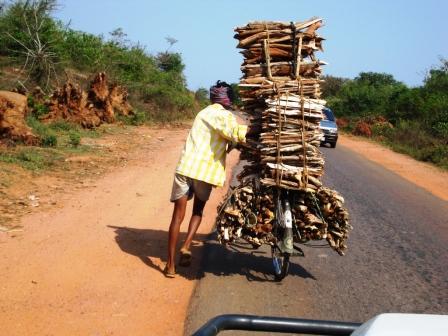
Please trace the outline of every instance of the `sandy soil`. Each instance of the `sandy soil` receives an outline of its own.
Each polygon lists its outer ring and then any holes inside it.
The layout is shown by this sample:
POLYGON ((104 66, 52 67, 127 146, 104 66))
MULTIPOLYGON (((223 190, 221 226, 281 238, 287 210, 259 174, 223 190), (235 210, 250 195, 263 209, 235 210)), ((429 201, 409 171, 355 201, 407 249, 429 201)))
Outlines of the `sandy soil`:
MULTIPOLYGON (((200 261, 201 241, 196 241, 193 250, 195 256, 191 269, 179 269, 180 275, 175 279, 166 279, 161 272, 165 259, 167 232, 172 207, 168 200, 170 192, 173 172, 188 129, 151 129, 137 128, 125 135, 112 135, 98 141, 108 146, 113 158, 105 161, 107 165, 97 158, 74 157, 69 173, 70 179, 64 177, 62 171, 37 177, 21 173, 19 180, 12 183, 22 185, 22 205, 27 211, 10 212, 10 216, 18 216, 17 229, 0 231, 0 326, 10 335, 182 335, 188 303, 195 284, 200 261), (39 197, 40 206, 33 208, 28 203, 34 201, 25 198, 31 192, 39 197)), ((447 199, 447 174, 371 143, 343 136, 340 143, 385 166, 442 198, 447 199)), ((222 188, 214 191, 205 211, 205 217, 199 233, 208 233, 212 227, 216 207, 227 188, 222 188)), ((234 151, 228 158, 229 167, 236 163, 238 155, 234 151)), ((12 209, 16 203, 10 202, 12 209)))

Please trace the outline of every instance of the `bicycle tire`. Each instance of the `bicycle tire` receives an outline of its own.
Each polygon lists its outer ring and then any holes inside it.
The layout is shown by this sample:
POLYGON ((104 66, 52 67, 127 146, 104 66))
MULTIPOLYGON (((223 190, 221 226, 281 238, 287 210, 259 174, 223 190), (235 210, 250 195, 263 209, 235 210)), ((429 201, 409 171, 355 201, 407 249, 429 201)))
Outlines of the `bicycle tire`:
POLYGON ((276 281, 282 281, 287 275, 289 270, 289 266, 290 260, 289 262, 290 255, 286 253, 282 253, 278 248, 274 247, 273 247, 271 251, 272 253, 273 269, 274 269, 273 273, 276 281), (278 250, 278 256, 277 254, 276 256, 277 252, 278 250))

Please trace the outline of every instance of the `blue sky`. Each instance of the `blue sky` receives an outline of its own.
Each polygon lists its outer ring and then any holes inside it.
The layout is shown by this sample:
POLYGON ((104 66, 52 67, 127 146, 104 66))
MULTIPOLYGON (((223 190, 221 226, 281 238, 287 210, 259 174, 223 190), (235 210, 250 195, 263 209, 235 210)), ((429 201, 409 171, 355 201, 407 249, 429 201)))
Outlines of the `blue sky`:
POLYGON ((189 88, 194 90, 200 87, 208 87, 218 79, 234 82, 239 80, 242 57, 236 48, 233 28, 254 20, 302 21, 313 16, 323 17, 325 26, 318 32, 327 39, 324 45, 325 51, 317 56, 330 64, 323 69, 325 74, 351 78, 363 71, 389 72, 397 79, 411 86, 420 85, 427 70, 431 67, 439 64, 439 57, 448 58, 448 29, 446 21, 448 10, 448 1, 440 0, 339 0, 306 1, 302 0, 274 1, 256 0, 226 0, 222 1, 180 0, 157 1, 153 0, 60 0, 61 7, 54 15, 74 29, 107 36, 110 31, 121 26, 131 40, 143 44, 148 52, 154 54, 169 48, 165 38, 169 36, 179 40, 171 50, 181 53, 186 67, 185 73, 189 88))

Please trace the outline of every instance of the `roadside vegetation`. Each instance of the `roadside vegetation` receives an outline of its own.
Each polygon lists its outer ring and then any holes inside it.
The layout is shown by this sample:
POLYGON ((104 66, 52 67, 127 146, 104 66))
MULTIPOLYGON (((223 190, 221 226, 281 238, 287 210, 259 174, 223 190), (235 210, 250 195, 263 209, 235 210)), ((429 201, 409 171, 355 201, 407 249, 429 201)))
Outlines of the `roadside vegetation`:
POLYGON ((122 124, 131 125, 178 122, 192 119, 197 111, 208 103, 208 90, 200 89, 195 92, 188 90, 184 73, 185 66, 180 53, 171 51, 178 40, 166 36, 167 49, 150 55, 142 44, 130 41, 125 33, 120 27, 110 32, 108 36, 96 35, 74 29, 53 17, 53 13, 58 7, 58 0, 28 0, 0 1, 0 90, 17 90, 28 94, 29 114, 26 122, 41 139, 41 146, 25 148, 16 143, 0 149, 0 162, 16 163, 30 170, 43 169, 51 166, 66 154, 90 150, 80 141, 85 137, 97 136, 102 132, 97 130, 84 130, 81 126, 62 121, 58 121, 48 124, 42 123, 39 118, 49 111, 41 99, 34 99, 32 91, 38 85, 48 98, 54 89, 68 80, 86 86, 93 75, 99 72, 105 72, 111 81, 127 88, 129 100, 134 109, 130 116, 120 116, 116 119, 122 124))
POLYGON ((359 74, 355 79, 347 79, 330 76, 326 76, 326 83, 323 88, 324 97, 337 116, 340 128, 354 134, 368 137, 381 142, 399 152, 407 154, 419 160, 429 162, 448 170, 448 60, 442 58, 440 64, 429 70, 422 86, 411 88, 396 80, 390 74, 368 72, 359 74))
MULTIPOLYGON (((166 36, 167 49, 150 55, 140 43, 132 42, 120 27, 105 36, 97 35, 75 30, 54 18, 53 14, 58 6, 57 0, 26 0, 0 1, 0 90, 10 90, 14 88, 30 93, 37 84, 47 96, 59 85, 68 79, 86 85, 94 73, 106 72, 112 81, 127 87, 130 101, 134 108, 134 114, 117 117, 120 122, 129 125, 141 125, 147 123, 168 123, 191 119, 199 109, 208 103, 208 89, 201 88, 194 92, 188 90, 184 73, 185 66, 180 53, 171 51, 178 40, 166 36)), ((440 65, 429 70, 422 86, 411 88, 394 79, 392 75, 380 73, 361 73, 355 79, 349 79, 327 76, 323 91, 329 105, 334 111, 343 130, 371 138, 386 144, 397 151, 408 154, 419 160, 430 162, 448 169, 448 60, 442 59, 440 65)), ((85 131, 80 127, 63 121, 50 124, 42 124, 38 118, 47 112, 44 104, 39 103, 29 94, 29 105, 31 113, 26 122, 43 141, 36 157, 47 151, 52 152, 60 150, 75 151, 88 150, 80 144, 83 137, 99 134, 96 130, 85 131)), ((46 167, 39 164, 27 164, 41 160, 30 156, 27 149, 22 152, 16 149, 1 150, 0 162, 23 162, 26 167, 46 167)))
POLYGON ((128 88, 130 99, 137 109, 147 113, 147 118, 155 122, 160 121, 183 120, 191 118, 196 110, 204 103, 203 88, 194 93, 188 90, 183 72, 185 67, 180 53, 169 51, 177 41, 171 37, 166 37, 167 49, 154 55, 148 53, 140 43, 132 42, 121 28, 117 28, 106 37, 75 30, 52 17, 52 13, 58 8, 57 0, 19 0, 6 4, 0 5, 0 66, 2 70, 16 68, 16 76, 13 81, 0 81, 0 89, 10 89, 19 85, 30 90, 37 84, 48 93, 60 82, 68 78, 80 81, 98 72, 106 72, 113 81, 128 88))
POLYGON ((16 164, 28 170, 37 171, 50 168, 55 166, 59 163, 63 162, 66 157, 71 155, 90 154, 97 154, 92 147, 81 143, 81 138, 97 138, 107 132, 106 128, 90 129, 84 129, 78 125, 61 120, 46 124, 40 122, 32 113, 27 119, 27 123, 42 140, 41 146, 22 146, 18 144, 4 148, 0 152, 0 162, 16 164))

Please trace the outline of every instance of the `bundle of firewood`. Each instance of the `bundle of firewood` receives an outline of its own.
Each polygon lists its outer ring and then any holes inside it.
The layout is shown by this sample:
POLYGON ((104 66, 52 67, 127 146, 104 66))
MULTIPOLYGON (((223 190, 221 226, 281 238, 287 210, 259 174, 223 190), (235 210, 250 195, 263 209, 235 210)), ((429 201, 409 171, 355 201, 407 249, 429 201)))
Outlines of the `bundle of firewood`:
POLYGON ((320 179, 324 172, 324 158, 319 148, 323 135, 319 126, 326 102, 320 98, 321 93, 320 89, 322 66, 326 63, 316 59, 315 52, 322 49, 323 38, 316 33, 323 20, 316 18, 305 22, 293 23, 271 22, 254 22, 235 29, 239 47, 244 58, 241 68, 243 76, 240 82, 240 95, 244 111, 250 116, 249 131, 246 143, 241 153, 241 159, 248 162, 238 177, 242 184, 232 191, 221 204, 217 220, 218 238, 221 242, 230 242, 240 236, 257 247, 263 243, 276 244, 276 239, 271 231, 276 217, 274 195, 280 195, 279 190, 288 189, 290 195, 294 194, 294 201, 291 205, 294 220, 298 233, 294 237, 301 242, 312 240, 326 239, 331 247, 341 254, 346 247, 345 242, 350 228, 347 211, 343 208, 343 198, 335 191, 323 187, 320 179), (255 192, 251 186, 254 180, 261 182, 261 188, 255 192))
MULTIPOLYGON (((219 206, 217 224, 218 240, 222 243, 232 242, 239 238, 243 238, 255 247, 259 247, 262 243, 271 244, 276 244, 276 238, 272 232, 276 212, 274 198, 274 190, 270 188, 262 188, 256 191, 250 181, 247 181, 229 192, 225 199, 219 206)), ((295 242, 304 243, 313 240, 326 239, 331 247, 343 256, 346 246, 346 240, 351 227, 348 221, 348 211, 343 207, 344 199, 338 192, 322 187, 315 193, 297 193, 298 197, 294 203, 292 209, 293 217, 298 233, 295 237, 295 242)))
POLYGON ((236 28, 235 38, 239 40, 238 47, 243 48, 244 61, 241 68, 244 75, 240 82, 240 92, 244 110, 251 116, 250 127, 260 132, 253 132, 248 142, 253 147, 243 152, 242 158, 249 161, 241 176, 246 176, 261 171, 262 183, 269 185, 274 185, 289 189, 310 189, 317 190, 321 185, 318 179, 323 173, 324 160, 318 148, 322 135, 319 126, 325 101, 320 99, 320 79, 322 62, 315 57, 314 52, 322 49, 322 38, 316 34, 316 30, 322 25, 322 19, 313 19, 303 23, 259 22, 250 23, 243 27, 236 28))

